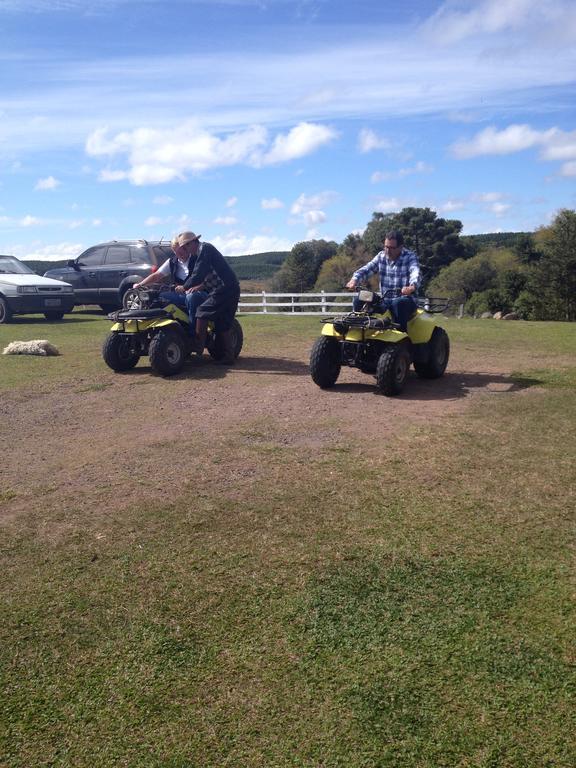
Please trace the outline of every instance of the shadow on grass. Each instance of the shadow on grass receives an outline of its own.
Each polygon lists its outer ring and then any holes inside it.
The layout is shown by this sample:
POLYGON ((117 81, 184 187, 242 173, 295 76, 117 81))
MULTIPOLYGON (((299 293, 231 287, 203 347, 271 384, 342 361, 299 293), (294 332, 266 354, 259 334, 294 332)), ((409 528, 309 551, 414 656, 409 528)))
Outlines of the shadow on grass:
MULTIPOLYGON (((467 397, 473 392, 488 392, 497 393, 518 391, 534 384, 540 384, 538 380, 526 380, 532 383, 519 383, 516 378, 500 374, 484 373, 449 372, 439 379, 420 379, 413 374, 409 375, 405 388, 399 397, 403 400, 414 401, 453 400, 467 397)), ((344 394, 372 391, 378 396, 383 396, 375 387, 374 379, 367 378, 367 384, 336 384, 331 391, 344 394)))
MULTIPOLYGON (((10 326, 18 327, 27 326, 46 326, 46 325, 62 327, 72 323, 86 322, 87 317, 77 317, 68 314, 61 320, 49 320, 43 317, 29 316, 24 315, 20 316, 13 316, 10 322, 10 326)), ((75 313, 76 315, 80 313, 75 313)))

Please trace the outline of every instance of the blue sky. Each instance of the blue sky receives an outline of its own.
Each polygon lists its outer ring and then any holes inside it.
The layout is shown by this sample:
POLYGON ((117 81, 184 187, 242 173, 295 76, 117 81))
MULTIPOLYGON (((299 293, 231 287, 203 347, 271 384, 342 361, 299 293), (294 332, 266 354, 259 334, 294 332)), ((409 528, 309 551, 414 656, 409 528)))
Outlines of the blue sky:
POLYGON ((349 232, 361 232, 375 211, 390 212, 409 206, 430 207, 443 216, 462 220, 465 234, 499 231, 530 231, 549 222, 559 208, 576 208, 576 2, 572 0, 397 0, 17 0, 0 0, 0 251, 23 258, 70 259, 90 245, 110 239, 170 237, 182 229, 193 229, 228 255, 288 249, 296 242, 317 237, 342 241, 349 232))

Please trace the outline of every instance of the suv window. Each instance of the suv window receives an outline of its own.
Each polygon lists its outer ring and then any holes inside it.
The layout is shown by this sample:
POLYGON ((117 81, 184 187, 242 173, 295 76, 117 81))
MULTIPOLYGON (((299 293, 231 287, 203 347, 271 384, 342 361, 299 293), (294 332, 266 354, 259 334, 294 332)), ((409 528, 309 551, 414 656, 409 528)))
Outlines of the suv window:
POLYGON ((102 264, 107 248, 105 247, 96 247, 88 250, 78 257, 78 263, 87 266, 96 266, 102 264))
POLYGON ((173 253, 172 248, 168 245, 158 245, 153 247, 153 249, 158 265, 161 265, 167 259, 172 257, 173 253))
POLYGON ((130 262, 130 249, 125 246, 109 246, 105 261, 107 264, 122 264, 130 262))
POLYGON ((130 249, 131 257, 131 261, 136 264, 145 264, 149 263, 150 259, 148 251, 145 247, 132 246, 130 249))

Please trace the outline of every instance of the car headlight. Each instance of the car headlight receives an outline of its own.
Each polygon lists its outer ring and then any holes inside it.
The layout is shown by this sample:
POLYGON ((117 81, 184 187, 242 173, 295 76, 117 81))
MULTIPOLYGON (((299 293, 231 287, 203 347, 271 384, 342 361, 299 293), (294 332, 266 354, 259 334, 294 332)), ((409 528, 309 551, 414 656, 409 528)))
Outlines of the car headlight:
POLYGON ((37 293, 37 287, 35 286, 18 286, 16 291, 20 294, 24 294, 37 293))
POLYGON ((62 286, 61 293, 65 293, 72 294, 73 292, 73 287, 69 285, 65 285, 67 286, 62 286))

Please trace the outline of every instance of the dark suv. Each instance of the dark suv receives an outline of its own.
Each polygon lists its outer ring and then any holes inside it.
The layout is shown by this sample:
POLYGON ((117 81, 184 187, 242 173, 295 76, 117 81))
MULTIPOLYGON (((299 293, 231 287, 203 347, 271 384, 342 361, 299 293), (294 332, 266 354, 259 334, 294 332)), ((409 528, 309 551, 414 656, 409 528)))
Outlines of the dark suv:
POLYGON ((151 242, 144 240, 133 240, 129 241, 112 241, 94 246, 88 249, 75 259, 68 261, 67 266, 49 270, 43 276, 65 281, 73 286, 75 304, 98 304, 106 312, 127 304, 133 284, 141 280, 153 271, 173 254, 169 242, 151 242))

